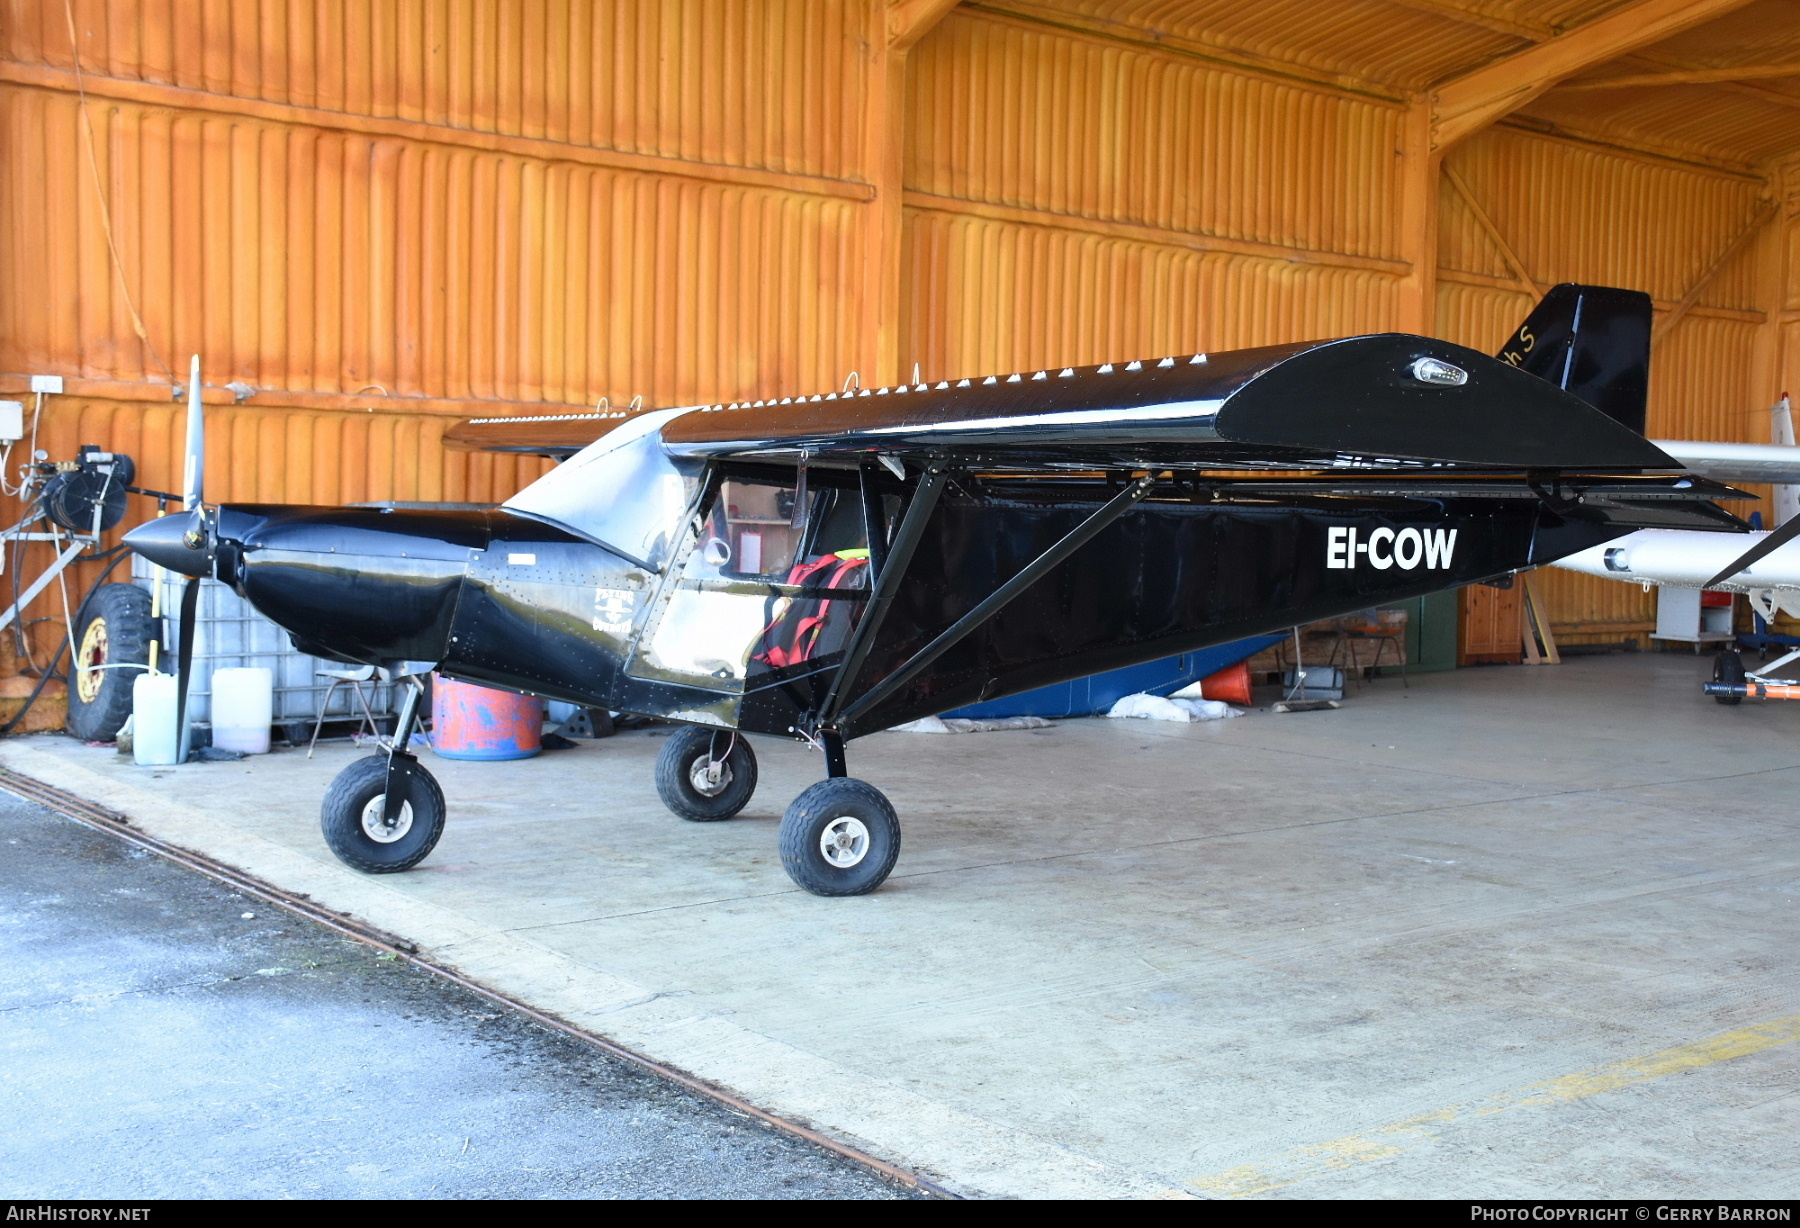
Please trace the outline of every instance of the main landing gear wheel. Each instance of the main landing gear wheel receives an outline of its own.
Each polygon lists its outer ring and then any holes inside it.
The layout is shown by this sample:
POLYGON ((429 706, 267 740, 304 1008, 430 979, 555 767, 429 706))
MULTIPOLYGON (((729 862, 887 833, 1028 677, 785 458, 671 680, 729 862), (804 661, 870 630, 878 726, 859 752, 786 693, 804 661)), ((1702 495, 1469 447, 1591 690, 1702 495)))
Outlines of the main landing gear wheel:
POLYGON ((743 809, 755 791, 758 774, 755 756, 746 738, 739 733, 689 726, 680 728, 668 738, 657 760, 656 781, 659 796, 670 811, 689 821, 706 822, 729 819, 743 809))
POLYGON ((139 670, 119 667, 146 664, 154 631, 149 593, 129 583, 110 583, 98 588, 80 611, 80 620, 75 628, 76 666, 68 696, 68 726, 71 733, 86 741, 112 741, 132 711, 133 686, 139 670))
POLYGON ((446 814, 445 800, 437 781, 421 766, 414 764, 407 786, 408 795, 392 823, 385 820, 384 809, 388 762, 385 754, 356 760, 332 781, 323 800, 321 826, 325 841, 335 855, 352 869, 371 874, 396 873, 414 868, 433 850, 443 831, 446 814))
POLYGON ((809 892, 823 896, 861 895, 874 890, 885 881, 897 860, 901 839, 900 828, 892 806, 879 790, 860 780, 844 777, 823 780, 802 792, 787 809, 781 824, 779 841, 783 865, 793 882, 809 892))
MULTIPOLYGON (((1743 685, 1746 680, 1746 671, 1740 653, 1735 650, 1723 650, 1715 658, 1712 681, 1734 685, 1743 685)), ((1716 702, 1723 705, 1736 705, 1742 702, 1742 697, 1737 695, 1725 696, 1714 696, 1716 702)))

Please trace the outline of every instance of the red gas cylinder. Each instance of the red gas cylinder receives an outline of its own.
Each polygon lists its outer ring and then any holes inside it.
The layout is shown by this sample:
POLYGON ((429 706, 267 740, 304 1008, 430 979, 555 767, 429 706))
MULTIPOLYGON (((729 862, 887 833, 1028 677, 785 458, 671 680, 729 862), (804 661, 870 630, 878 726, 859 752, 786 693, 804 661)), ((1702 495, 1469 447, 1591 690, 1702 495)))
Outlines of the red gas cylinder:
POLYGON ((453 680, 434 674, 432 748, 437 755, 456 760, 512 760, 535 756, 542 750, 543 701, 534 697, 453 680))

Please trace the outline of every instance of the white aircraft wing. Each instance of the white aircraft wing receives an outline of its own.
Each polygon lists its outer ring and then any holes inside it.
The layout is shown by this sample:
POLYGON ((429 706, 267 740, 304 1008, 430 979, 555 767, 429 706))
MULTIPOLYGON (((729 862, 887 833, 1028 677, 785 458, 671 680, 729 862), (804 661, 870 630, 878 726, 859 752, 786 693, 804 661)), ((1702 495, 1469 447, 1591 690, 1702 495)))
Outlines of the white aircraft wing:
POLYGON ((1653 443, 1690 471, 1721 482, 1800 483, 1800 447, 1765 444, 1657 440, 1653 443))

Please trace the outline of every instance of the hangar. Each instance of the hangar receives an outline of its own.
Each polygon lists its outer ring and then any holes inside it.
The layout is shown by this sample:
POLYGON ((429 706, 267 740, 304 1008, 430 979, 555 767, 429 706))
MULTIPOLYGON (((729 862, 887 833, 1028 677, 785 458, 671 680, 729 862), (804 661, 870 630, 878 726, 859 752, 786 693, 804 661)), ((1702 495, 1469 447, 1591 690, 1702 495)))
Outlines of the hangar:
MULTIPOLYGON (((1647 293, 1654 311, 1649 437, 1767 443, 1770 407, 1800 372, 1800 11, 1785 0, 1411 0, 858 2, 157 5, 43 0, 14 7, 1 66, 0 396, 19 399, 30 448, 63 462, 85 444, 133 457, 141 490, 181 490, 186 355, 203 354, 207 497, 231 503, 497 504, 550 468, 533 454, 447 449, 444 436, 467 420, 765 400, 857 383, 882 387, 1398 330, 1495 352, 1546 289, 1568 281, 1647 293)), ((1389 1147, 1417 1114, 1530 1100, 1539 1084, 1585 1070, 1604 1095, 1633 1083, 1617 1064, 1727 1036, 1779 1084, 1792 986, 1762 977, 1794 867, 1774 828, 1733 829, 1716 812, 1757 812, 1770 798, 1679 782, 1793 771, 1782 709, 1693 732, 1674 714, 1701 702, 1678 656, 1572 658, 1565 671, 1463 671, 1378 685, 1332 724, 1119 732, 1125 724, 959 739, 940 757, 992 782, 947 809, 919 852, 922 879, 1059 849, 1049 881, 1019 870, 971 914, 887 913, 914 973, 832 980, 708 968, 698 936, 651 942, 554 858, 482 882, 473 904, 437 879, 390 891, 331 877, 280 804, 239 831, 225 780, 148 783, 86 748, 19 743, 9 766, 156 824, 170 838, 419 936, 456 965, 550 1009, 972 1193, 1442 1193, 1476 1138, 1439 1142, 1346 1178, 1326 1156, 1389 1147), (1635 916, 1557 941, 1568 921, 1524 902, 1565 897, 1599 914, 1704 882, 1706 919, 1635 916), (879 1107, 856 1107, 868 1056, 817 1034, 831 1004, 896 1032, 879 1107), (1005 975, 980 976, 1009 891, 1044 900, 1040 941, 1005 975), (1107 797, 1107 774, 1150 780, 1194 862, 1159 862, 1144 813, 1107 797), (1406 778, 1442 808, 1481 808, 1485 849, 1450 819, 1406 832, 1406 778), (715 1006, 704 1022, 594 1005, 672 993, 672 975, 715 1006), (1638 781, 1673 792, 1659 800, 1609 795, 1585 828, 1553 798, 1638 781), (1361 828, 1325 860, 1273 833, 1341 819, 1361 828), (1214 1106, 1170 1141, 1153 1136, 1186 1087, 1214 1106), (1430 919, 1360 911, 1374 895, 1428 893, 1430 919), (1256 899, 1193 884, 1217 849, 1256 899), (534 915, 588 935, 571 946, 517 944, 534 915), (1239 1125, 1278 1102, 1300 1123, 1241 1143, 1239 1125), (1490 930, 1450 932, 1460 899, 1486 891, 1490 930), (1062 942, 1084 952, 1062 992, 1038 992, 1062 942), (1226 1056, 1268 1018, 1292 1048, 1226 1056), (1216 960, 1280 967, 1288 988, 1226 976, 1216 960), (1412 1063, 1373 1057, 1419 1028, 1433 1039, 1412 1063), (1565 978, 1606 1000, 1588 1015, 1544 986, 1565 978), (1478 881, 1408 885, 1400 861, 1466 875, 1478 881), (1629 985, 1684 977, 1680 1002, 1652 1004, 1629 985), (1571 853, 1537 865, 1523 848, 1561 832, 1571 853), (1366 975, 1347 990, 1330 973, 1335 942, 1366 975), (1412 773, 1462 766, 1428 782, 1370 764, 1392 750, 1412 773), (1117 1040, 1100 1000, 1154 1040, 1117 1040), (1081 1157, 1066 1185, 1046 1184, 1060 1148, 1081 1157), (1514 914, 1535 956, 1501 950, 1514 914), (972 1042, 1002 1016, 1016 1047, 972 1042), (795 1053, 823 1063, 816 1085, 794 1074, 795 1053), (1284 754, 1314 773, 1302 787, 1281 771, 1284 754), (1426 977, 1434 953, 1466 980, 1426 977), (1281 824, 1206 824, 1280 812, 1281 824), (1719 967, 1752 968, 1726 992, 1719 967), (1507 984, 1471 1006, 1476 981, 1507 984)), ((613 866, 604 881, 645 910, 718 907, 742 927, 739 956, 768 955, 810 923, 798 902, 756 917, 760 870, 718 867, 693 831, 674 881, 617 870, 636 853, 605 824, 653 821, 605 758, 644 758, 636 733, 559 761, 607 800, 558 834, 613 866)), ((1486 1173, 1493 1189, 1624 1194, 1592 1175, 1596 1155, 1713 1194, 1774 1190, 1754 1163, 1631 1147, 1603 1134, 1566 1147, 1582 1161, 1486 1173)), ((1657 596, 1637 585, 1552 569, 1534 575, 1549 631, 1564 648, 1650 647, 1657 596)), ((1519 658, 1518 602, 1475 585, 1414 606, 1413 665, 1428 664, 1427 627, 1453 628, 1442 664, 1519 658)), ((48 588, 1 646, 14 710, 39 691, 36 724, 59 725, 45 666, 67 630, 48 588)), ((455 778, 487 809, 469 848, 506 848, 507 791, 534 788, 512 767, 455 778)), ((937 770, 895 734, 873 755, 904 793, 937 770)), ((1714 1119, 1755 1096, 1731 1087, 1691 1106, 1714 1119)), ((14 551, 15 577, 45 567, 52 542, 14 551)), ((1574 1126, 1512 1126, 1526 1152, 1574 1126)), ((1748 1109, 1733 1136, 1784 1146, 1748 1109)), ((134 495, 120 528, 152 516, 156 500, 134 495)), ((276 755, 266 769, 304 780, 302 763, 276 755)), ((76 562, 77 589, 106 564, 76 562)))

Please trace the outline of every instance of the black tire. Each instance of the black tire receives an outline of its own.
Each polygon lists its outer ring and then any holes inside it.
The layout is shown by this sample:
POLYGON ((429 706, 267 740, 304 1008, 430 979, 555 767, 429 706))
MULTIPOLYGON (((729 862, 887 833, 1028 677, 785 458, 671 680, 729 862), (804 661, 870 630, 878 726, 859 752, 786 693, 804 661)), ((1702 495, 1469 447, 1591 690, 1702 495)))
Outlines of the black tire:
MULTIPOLYGON (((1733 685, 1743 685, 1747 677, 1741 654, 1735 650, 1724 650, 1719 653, 1715 659, 1713 671, 1713 681, 1733 685)), ((1742 696, 1713 696, 1716 702, 1723 705, 1736 705, 1742 702, 1742 696)))
POLYGON ((134 682, 142 670, 116 666, 148 665, 150 644, 156 635, 149 594, 131 583, 110 583, 98 587, 81 609, 75 628, 75 665, 70 674, 67 727, 71 734, 86 741, 113 741, 131 713, 134 682))
POLYGON ((779 839, 782 864, 793 881, 807 891, 820 896, 849 896, 872 892, 890 875, 899 854, 901 839, 900 826, 891 804, 879 790, 865 782, 848 777, 823 780, 807 789, 791 803, 782 820, 779 839), (841 850, 836 858, 827 855, 825 846, 828 841, 841 850))
POLYGON ((445 827, 446 807, 441 787, 423 766, 415 763, 409 780, 408 795, 402 811, 403 833, 391 840, 377 839, 365 826, 364 813, 372 811, 370 823, 379 823, 380 799, 384 796, 387 770, 386 754, 356 760, 330 783, 322 805, 321 826, 325 841, 335 855, 349 867, 368 874, 398 873, 415 867, 433 850, 445 827))
POLYGON ((658 758, 656 773, 657 790, 664 804, 675 814, 690 821, 707 822, 730 819, 748 804, 756 788, 758 773, 756 760, 747 738, 737 732, 683 726, 670 735, 658 758), (716 784, 706 785, 704 774, 710 762, 719 762, 719 778, 716 784))

